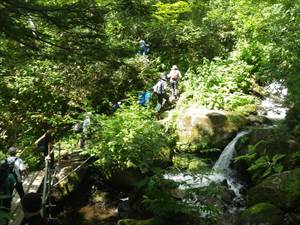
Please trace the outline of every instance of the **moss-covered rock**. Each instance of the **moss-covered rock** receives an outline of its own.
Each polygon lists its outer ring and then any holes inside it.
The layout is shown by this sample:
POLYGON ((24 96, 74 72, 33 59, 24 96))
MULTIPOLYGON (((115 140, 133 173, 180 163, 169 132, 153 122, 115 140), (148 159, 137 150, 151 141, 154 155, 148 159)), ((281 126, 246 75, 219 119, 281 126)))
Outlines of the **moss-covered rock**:
POLYGON ((199 150, 209 148, 224 148, 234 135, 239 130, 248 122, 243 116, 236 114, 231 114, 226 112, 220 111, 216 111, 192 107, 190 107, 180 112, 177 117, 176 125, 178 133, 179 141, 178 143, 179 147, 182 151, 199 152, 199 150))
POLYGON ((259 203, 249 208, 242 213, 237 220, 236 224, 234 225, 256 225, 260 224, 269 225, 280 225, 284 224, 284 219, 283 221, 284 214, 279 208, 269 203, 268 203, 262 202, 264 203, 259 203))
POLYGON ((172 161, 175 167, 177 167, 181 169, 186 169, 190 171, 196 171, 205 168, 207 168, 207 165, 203 160, 192 154, 187 153, 184 153, 180 154, 174 155, 172 161))
POLYGON ((160 221, 154 218, 150 218, 152 219, 141 220, 133 219, 123 219, 118 221, 117 225, 162 225, 164 224, 160 221))
POLYGON ((253 205, 262 202, 267 202, 271 203, 276 206, 285 210, 289 210, 297 207, 300 203, 300 168, 292 170, 281 173, 275 174, 269 177, 268 177, 259 184, 252 188, 248 192, 248 201, 249 205, 253 205))

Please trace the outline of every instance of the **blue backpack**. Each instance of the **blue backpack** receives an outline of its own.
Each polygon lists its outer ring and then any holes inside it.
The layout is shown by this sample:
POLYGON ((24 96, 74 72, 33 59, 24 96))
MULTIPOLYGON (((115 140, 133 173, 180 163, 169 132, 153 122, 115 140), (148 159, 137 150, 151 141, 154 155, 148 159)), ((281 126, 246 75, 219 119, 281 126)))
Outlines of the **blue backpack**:
POLYGON ((151 93, 147 91, 143 92, 138 95, 138 103, 144 106, 147 106, 151 97, 151 93))

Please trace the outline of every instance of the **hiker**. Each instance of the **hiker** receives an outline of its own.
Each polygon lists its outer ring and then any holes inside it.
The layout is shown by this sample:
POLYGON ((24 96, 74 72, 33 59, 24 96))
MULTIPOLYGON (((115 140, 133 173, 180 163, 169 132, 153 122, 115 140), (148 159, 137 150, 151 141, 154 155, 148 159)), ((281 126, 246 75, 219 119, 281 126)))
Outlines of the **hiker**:
POLYGON ((0 166, 0 209, 1 209, 5 212, 9 212, 11 207, 11 203, 13 191, 14 187, 16 183, 16 179, 14 175, 10 171, 10 166, 7 160, 2 160, 0 166))
POLYGON ((23 184, 22 180, 26 173, 26 168, 23 160, 20 158, 16 156, 17 151, 16 147, 13 146, 8 149, 8 158, 6 159, 11 168, 11 172, 14 174, 16 181, 15 188, 21 198, 23 197, 25 193, 24 194, 23 184))
POLYGON ((140 42, 140 47, 139 54, 142 55, 147 55, 148 54, 150 50, 148 46, 144 40, 140 40, 139 44, 140 42))
POLYGON ((90 112, 88 112, 83 122, 82 128, 82 132, 79 142, 79 146, 80 148, 84 148, 85 143, 86 139, 90 139, 91 137, 90 128, 89 128, 91 123, 91 119, 92 113, 90 112))
POLYGON ((142 105, 143 106, 147 106, 149 103, 151 96, 151 92, 147 91, 145 91, 138 94, 138 104, 142 105))
POLYGON ((157 96, 158 100, 156 108, 157 113, 159 111, 165 103, 168 99, 168 97, 166 93, 167 84, 166 79, 166 77, 164 73, 162 73, 161 76, 160 80, 153 86, 153 91, 157 96))
POLYGON ((126 99, 122 99, 112 105, 112 110, 111 108, 110 114, 112 114, 116 112, 121 106, 122 104, 126 102, 126 99))
POLYGON ((21 223, 21 225, 60 225, 61 223, 57 220, 52 218, 50 219, 47 218, 42 216, 41 212, 42 208, 42 199, 40 194, 36 193, 28 193, 22 198, 21 203, 24 214, 24 217, 21 223))
POLYGON ((181 76, 181 74, 177 66, 175 65, 173 65, 171 69, 171 70, 167 76, 170 80, 171 89, 172 93, 172 97, 174 97, 174 99, 177 99, 177 94, 178 82, 181 76))
POLYGON ((36 144, 38 149, 43 152, 45 159, 50 159, 50 168, 53 168, 54 166, 54 152, 52 149, 52 129, 48 129, 35 143, 36 144))

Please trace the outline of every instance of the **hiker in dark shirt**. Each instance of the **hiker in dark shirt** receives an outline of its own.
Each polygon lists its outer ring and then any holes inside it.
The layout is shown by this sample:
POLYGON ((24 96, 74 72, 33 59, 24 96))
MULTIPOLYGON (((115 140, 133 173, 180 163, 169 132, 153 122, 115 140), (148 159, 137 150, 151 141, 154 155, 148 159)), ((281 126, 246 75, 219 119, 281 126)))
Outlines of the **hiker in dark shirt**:
POLYGON ((6 159, 0 162, 0 163, 0 224, 7 225, 9 221, 5 216, 5 215, 8 215, 10 211, 11 205, 12 195, 15 183, 16 183, 15 176, 9 172, 9 165, 6 159))

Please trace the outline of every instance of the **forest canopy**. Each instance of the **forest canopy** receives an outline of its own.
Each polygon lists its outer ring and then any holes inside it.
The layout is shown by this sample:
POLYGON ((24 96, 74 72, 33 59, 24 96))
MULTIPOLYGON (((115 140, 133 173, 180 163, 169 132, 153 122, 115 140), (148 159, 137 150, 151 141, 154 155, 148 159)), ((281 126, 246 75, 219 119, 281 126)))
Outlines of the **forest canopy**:
POLYGON ((38 0, 3 0, 0 4, 0 74, 1 78, 0 83, 0 147, 6 150, 9 145, 18 143, 22 147, 30 145, 49 127, 57 127, 57 138, 70 129, 83 112, 108 113, 113 102, 129 96, 135 96, 137 92, 152 87, 157 80, 160 72, 167 72, 173 64, 178 65, 184 75, 182 90, 193 95, 193 99, 208 107, 213 108, 233 110, 241 106, 255 104, 258 86, 262 86, 274 80, 280 81, 289 88, 289 107, 299 105, 300 95, 299 61, 300 53, 299 35, 300 5, 298 0, 255 1, 237 0, 195 0, 183 1, 167 0, 163 1, 151 0, 58 0, 54 1, 38 0), (147 57, 141 57, 137 54, 141 38, 149 44, 150 52, 147 57))

